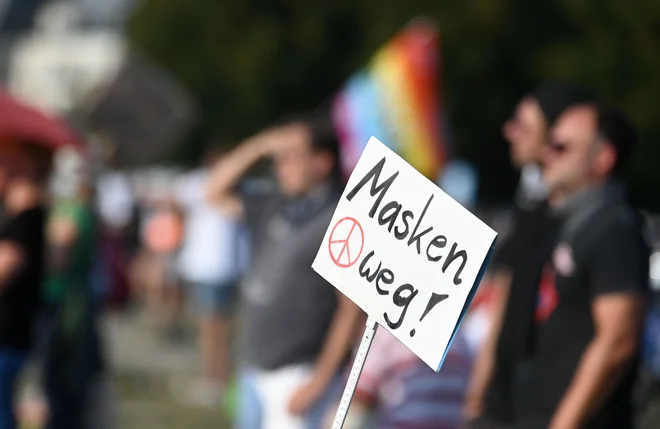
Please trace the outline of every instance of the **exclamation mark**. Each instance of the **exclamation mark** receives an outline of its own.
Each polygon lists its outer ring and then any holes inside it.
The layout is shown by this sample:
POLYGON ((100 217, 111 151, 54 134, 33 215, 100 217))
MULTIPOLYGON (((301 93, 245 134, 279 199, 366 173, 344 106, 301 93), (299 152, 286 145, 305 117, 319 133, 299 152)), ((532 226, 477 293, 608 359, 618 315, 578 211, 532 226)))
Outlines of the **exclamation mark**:
MULTIPOLYGON (((432 295, 428 302, 425 310, 420 319, 421 323, 427 315, 435 306, 449 297, 449 294, 438 294, 432 293, 432 295)), ((410 332, 410 337, 414 337, 416 332, 414 328, 410 332)))

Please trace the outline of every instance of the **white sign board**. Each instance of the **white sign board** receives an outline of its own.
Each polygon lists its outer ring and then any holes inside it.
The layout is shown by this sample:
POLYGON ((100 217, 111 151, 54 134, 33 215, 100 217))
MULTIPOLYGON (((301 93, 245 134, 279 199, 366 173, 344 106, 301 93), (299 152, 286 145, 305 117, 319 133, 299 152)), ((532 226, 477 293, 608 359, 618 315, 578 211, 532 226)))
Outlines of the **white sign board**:
POLYGON ((497 233, 460 205, 373 136, 366 147, 346 186, 312 267, 316 271, 362 308, 366 313, 393 334, 434 370, 440 370, 446 354, 480 281, 496 238, 497 233))

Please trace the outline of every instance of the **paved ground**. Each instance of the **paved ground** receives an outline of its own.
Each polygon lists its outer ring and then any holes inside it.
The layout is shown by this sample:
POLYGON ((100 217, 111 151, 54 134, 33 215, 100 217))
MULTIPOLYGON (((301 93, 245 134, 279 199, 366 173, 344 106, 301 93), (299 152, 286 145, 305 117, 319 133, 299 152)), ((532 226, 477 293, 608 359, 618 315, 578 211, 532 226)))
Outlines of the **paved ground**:
MULTIPOLYGON (((100 429, 107 427, 99 423, 110 420, 98 414, 98 410, 108 413, 116 423, 112 429, 227 429, 229 425, 223 415, 222 405, 210 409, 186 407, 180 399, 186 387, 195 379, 198 360, 195 348, 194 337, 190 329, 174 341, 164 336, 134 315, 109 315, 104 322, 104 336, 111 364, 109 381, 102 407, 98 407, 93 427, 100 429)), ((30 386, 35 384, 36 373, 28 368, 24 382, 22 408, 22 429, 41 429, 43 417, 40 412, 40 401, 26 398, 40 398, 25 392, 33 390, 30 386)))
POLYGON ((134 317, 115 317, 108 317, 106 335, 113 365, 114 392, 119 401, 119 422, 118 429, 177 429, 181 428, 212 429, 222 429, 228 427, 222 413, 222 406, 215 409, 202 409, 186 407, 177 398, 196 374, 198 359, 195 349, 193 336, 190 332, 177 341, 168 340, 134 317))

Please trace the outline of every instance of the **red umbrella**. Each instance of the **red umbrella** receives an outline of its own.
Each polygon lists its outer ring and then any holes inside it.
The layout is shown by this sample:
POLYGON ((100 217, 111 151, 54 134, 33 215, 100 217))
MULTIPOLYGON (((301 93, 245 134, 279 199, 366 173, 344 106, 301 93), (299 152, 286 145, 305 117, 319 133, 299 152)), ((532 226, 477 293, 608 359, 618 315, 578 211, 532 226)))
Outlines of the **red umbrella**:
POLYGON ((82 149, 83 145, 79 137, 62 120, 47 116, 35 109, 20 102, 8 94, 6 90, 0 87, 0 141, 7 140, 27 141, 41 144, 55 149, 64 146, 74 146, 82 149))

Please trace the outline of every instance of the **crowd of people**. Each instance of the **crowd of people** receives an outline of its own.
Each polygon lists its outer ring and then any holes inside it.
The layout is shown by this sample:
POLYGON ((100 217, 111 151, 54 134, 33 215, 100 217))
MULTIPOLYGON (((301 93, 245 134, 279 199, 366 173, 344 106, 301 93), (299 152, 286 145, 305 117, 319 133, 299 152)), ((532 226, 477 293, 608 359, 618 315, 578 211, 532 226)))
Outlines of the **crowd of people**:
MULTIPOLYGON (((96 178, 83 157, 67 152, 61 156, 30 142, 0 142, 0 192, 2 208, 0 227, 0 429, 15 429, 15 385, 29 356, 38 356, 48 407, 48 428, 99 428, 105 421, 89 412, 90 402, 108 375, 99 327, 100 311, 109 304, 137 301, 168 336, 177 337, 185 312, 197 318, 201 363, 200 376, 185 395, 194 404, 218 408, 235 379, 238 398, 234 426, 239 429, 329 429, 366 318, 360 309, 310 268, 344 186, 336 135, 327 115, 317 112, 295 117, 264 130, 229 151, 212 151, 199 168, 182 175, 163 197, 143 203, 138 217, 129 198, 105 198, 129 194, 128 185, 109 171, 96 178), (264 160, 272 161, 272 175, 261 179, 252 174, 264 160)), ((377 332, 344 427, 348 429, 621 429, 632 428, 637 412, 633 396, 641 357, 641 344, 648 301, 649 252, 640 215, 628 200, 624 183, 627 166, 636 145, 636 132, 623 113, 605 106, 584 88, 571 83, 549 82, 523 97, 503 129, 514 165, 522 171, 511 231, 498 243, 494 260, 463 326, 450 348, 442 370, 437 374, 385 330, 377 332)))

